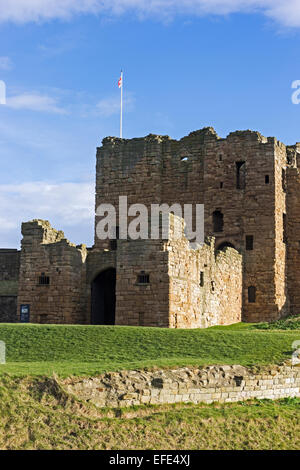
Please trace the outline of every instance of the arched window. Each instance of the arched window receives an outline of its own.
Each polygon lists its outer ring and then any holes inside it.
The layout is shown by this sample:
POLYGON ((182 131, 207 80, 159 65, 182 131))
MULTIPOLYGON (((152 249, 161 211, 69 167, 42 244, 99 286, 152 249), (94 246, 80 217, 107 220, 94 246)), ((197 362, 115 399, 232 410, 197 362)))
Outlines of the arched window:
POLYGON ((217 210, 213 212, 213 231, 216 232, 222 232, 223 230, 224 221, 224 217, 222 212, 218 210, 217 210))
POLYGON ((252 286, 248 287, 248 302, 251 303, 255 303, 256 301, 256 288, 255 286, 252 286))
POLYGON ((226 249, 227 247, 234 248, 235 250, 235 246, 232 243, 228 242, 224 242, 222 243, 218 246, 217 251, 221 251, 226 249))

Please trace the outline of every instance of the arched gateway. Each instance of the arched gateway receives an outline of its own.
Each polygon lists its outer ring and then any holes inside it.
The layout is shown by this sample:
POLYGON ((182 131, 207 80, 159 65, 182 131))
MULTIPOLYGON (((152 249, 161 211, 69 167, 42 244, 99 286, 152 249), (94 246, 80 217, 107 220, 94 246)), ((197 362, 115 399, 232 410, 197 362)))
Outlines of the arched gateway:
POLYGON ((91 323, 101 325, 115 325, 115 312, 116 294, 115 290, 116 282, 116 270, 113 268, 109 268, 99 274, 93 281, 91 285, 91 323))

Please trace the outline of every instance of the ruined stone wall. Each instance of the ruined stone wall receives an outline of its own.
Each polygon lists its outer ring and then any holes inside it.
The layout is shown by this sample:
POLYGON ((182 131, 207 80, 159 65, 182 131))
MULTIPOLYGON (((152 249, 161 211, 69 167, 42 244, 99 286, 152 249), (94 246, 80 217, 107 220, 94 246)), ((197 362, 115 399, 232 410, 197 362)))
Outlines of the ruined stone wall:
POLYGON ((300 172, 298 168, 288 168, 287 179, 287 227, 288 249, 288 284, 290 303, 290 312, 295 315, 300 315, 300 278, 299 274, 300 258, 300 177, 300 172))
MULTIPOLYGON (((269 321, 274 320, 286 314, 289 308, 286 280, 286 245, 283 239, 283 214, 286 214, 285 190, 282 184, 282 171, 286 168, 287 152, 285 146, 273 138, 266 138, 257 132, 247 131, 239 131, 232 133, 225 139, 219 138, 213 128, 205 128, 177 141, 165 136, 149 136, 143 139, 124 140, 113 138, 104 139, 102 147, 97 151, 96 207, 105 201, 118 207, 118 196, 128 195, 128 204, 143 203, 148 207, 152 204, 205 204, 205 235, 216 237, 216 249, 224 242, 234 247, 243 255, 243 321, 269 321), (222 231, 214 231, 213 214, 217 210, 223 214, 224 225, 222 231), (244 163, 240 176, 240 188, 237 187, 237 164, 244 163), (246 237, 253 237, 253 249, 246 248, 246 237), (255 298, 253 303, 249 297, 249 288, 255 290, 255 298)), ((111 247, 108 242, 99 241, 96 236, 95 246, 100 249, 111 247)))
MULTIPOLYGON (((275 317, 275 319, 286 316, 290 313, 290 303, 288 291, 288 280, 287 247, 289 242, 288 238, 287 227, 287 150, 285 145, 275 139, 274 138, 275 150, 275 267, 275 304, 278 310, 278 314, 275 317)), ((272 316, 270 320, 274 319, 272 316)))
MULTIPOLYGON (((206 138, 217 135, 212 128, 207 128, 194 132, 179 141, 173 140, 169 137, 152 135, 142 138, 128 140, 109 137, 103 140, 103 146, 97 149, 96 184, 96 208, 102 203, 112 203, 117 209, 119 201, 119 196, 128 196, 128 205, 137 203, 144 204, 150 210, 151 204, 188 204, 203 204, 203 170, 206 138)), ((95 233, 95 248, 109 249, 109 242, 99 241, 95 233)), ((100 217, 96 217, 96 225, 100 217)))
POLYGON ((18 306, 25 304, 30 304, 30 321, 34 323, 86 323, 86 299, 85 290, 86 282, 85 261, 87 252, 84 245, 77 247, 64 238, 64 232, 54 230, 47 221, 35 220, 21 225, 23 235, 20 265, 20 276, 18 300, 18 306), (41 284, 39 278, 44 275, 49 278, 49 284, 41 284))
POLYGON ((162 156, 163 162, 162 185, 162 202, 167 203, 171 205, 175 203, 184 204, 204 204, 204 166, 206 142, 216 137, 216 133, 213 128, 206 128, 191 133, 187 136, 178 141, 170 140, 164 142, 162 156))
POLYGON ((116 300, 116 324, 121 325, 169 327, 169 301, 168 252, 164 251, 163 242, 159 240, 140 240, 132 241, 121 240, 118 242, 117 265, 116 300), (149 283, 140 283, 138 277, 142 271, 149 276, 149 283))
POLYGON ((164 240, 128 241, 118 240, 117 261, 117 285, 116 324, 125 325, 155 326, 177 328, 193 328, 206 327, 219 324, 228 324, 241 322, 242 300, 242 258, 233 248, 215 255, 213 239, 206 240, 206 244, 194 250, 184 236, 184 220, 171 214, 169 216, 168 239, 164 240), (149 283, 144 284, 139 283, 138 276, 142 271, 149 276, 149 283))
MULTIPOLYGON (((162 147, 162 142, 169 137, 149 136, 144 139, 123 140, 115 138, 107 138, 103 140, 103 146, 97 150, 96 183, 96 208, 103 203, 108 203, 113 205, 118 209, 119 201, 119 196, 128 196, 128 205, 136 203, 145 204, 148 208, 150 204, 159 203, 161 198, 162 161, 161 157, 162 147)), ((105 241, 99 240, 95 232, 95 249, 110 249, 109 241, 105 241)), ((96 217, 95 228, 99 219, 100 218, 96 217)))
MULTIPOLYGON (((215 253, 215 242, 213 238, 206 239, 205 244, 197 249, 190 248, 190 244, 184 236, 182 224, 182 238, 178 240, 171 239, 168 243, 167 249, 169 254, 170 297, 170 326, 176 328, 204 328, 216 325, 226 325, 241 322, 242 318, 242 258, 235 249, 228 248, 223 252, 215 253)), ((170 216, 173 224, 176 217, 170 216)))
POLYGON ((211 366, 199 368, 182 368, 166 370, 148 371, 132 371, 112 372, 89 378, 72 378, 64 380, 61 384, 68 393, 74 394, 81 399, 89 401, 100 407, 122 407, 145 404, 168 404, 184 402, 193 403, 209 403, 218 402, 222 403, 242 401, 253 399, 270 399, 274 400, 287 397, 300 397, 300 368, 288 366, 275 366, 257 369, 255 372, 241 366, 211 366))
POLYGON ((283 163, 283 151, 277 151, 277 142, 272 138, 265 138, 257 132, 245 131, 231 133, 226 139, 217 139, 212 137, 210 142, 206 143, 204 179, 205 227, 206 234, 215 236, 217 249, 222 243, 226 242, 231 244, 242 253, 244 259, 243 304, 243 321, 269 321, 280 317, 285 300, 284 282, 285 250, 282 244, 282 239, 276 238, 276 230, 281 230, 280 221, 284 207, 284 200, 283 191, 279 185, 279 172, 281 181, 281 170, 283 163), (224 225, 222 231, 214 231, 213 216, 214 211, 220 211, 224 218, 224 225), (257 290, 255 302, 249 302, 248 295, 248 287, 253 287, 257 290), (246 250, 246 236, 253 236, 253 249, 246 250), (239 185, 237 179, 237 166, 243 164, 240 170, 239 185))
POLYGON ((13 323, 18 321, 17 310, 18 279, 19 277, 20 252, 15 249, 0 249, 0 322, 6 322, 13 323))

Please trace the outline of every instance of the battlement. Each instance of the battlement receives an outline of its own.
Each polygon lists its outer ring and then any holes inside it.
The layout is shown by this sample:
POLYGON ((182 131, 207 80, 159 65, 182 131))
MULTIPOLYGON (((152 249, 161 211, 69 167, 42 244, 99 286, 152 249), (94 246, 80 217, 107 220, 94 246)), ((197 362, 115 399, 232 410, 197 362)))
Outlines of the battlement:
MULTIPOLYGON (((184 136, 180 139, 174 139, 167 135, 150 134, 146 136, 137 138, 127 139, 116 137, 111 136, 105 137, 102 141, 102 147, 110 146, 127 145, 129 143, 134 144, 138 144, 150 142, 164 143, 169 141, 174 142, 180 142, 184 140, 189 139, 201 138, 205 137, 225 140, 228 139, 238 138, 243 139, 256 140, 262 142, 266 142, 269 140, 273 140, 277 141, 276 137, 267 137, 263 135, 258 131, 254 131, 249 129, 243 130, 238 130, 231 132, 225 137, 220 137, 216 131, 213 127, 209 126, 201 129, 190 132, 187 136, 184 136)), ((294 144, 298 147, 300 143, 294 144)))

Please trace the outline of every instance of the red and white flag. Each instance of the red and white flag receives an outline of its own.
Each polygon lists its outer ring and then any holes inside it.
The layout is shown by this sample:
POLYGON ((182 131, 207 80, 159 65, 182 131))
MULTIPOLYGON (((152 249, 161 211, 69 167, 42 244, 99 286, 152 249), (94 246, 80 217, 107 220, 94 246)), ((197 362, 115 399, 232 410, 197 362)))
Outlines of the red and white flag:
POLYGON ((124 137, 123 136, 123 71, 121 71, 121 75, 118 82, 118 86, 120 90, 121 99, 120 106, 120 138, 124 137))

